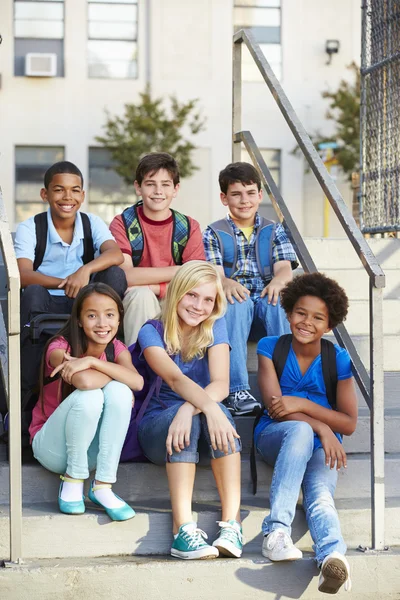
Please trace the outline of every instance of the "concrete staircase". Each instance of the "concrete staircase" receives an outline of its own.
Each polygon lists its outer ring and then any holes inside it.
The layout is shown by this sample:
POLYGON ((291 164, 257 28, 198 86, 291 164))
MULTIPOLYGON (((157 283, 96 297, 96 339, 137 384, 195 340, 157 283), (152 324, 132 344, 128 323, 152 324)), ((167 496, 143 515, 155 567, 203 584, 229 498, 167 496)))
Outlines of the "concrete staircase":
MULTIPOLYGON (((226 598, 241 599, 322 598, 317 589, 317 571, 312 560, 312 544, 301 507, 297 509, 292 538, 304 554, 303 560, 289 565, 272 564, 261 556, 261 523, 268 510, 268 498, 272 472, 265 464, 258 462, 258 494, 252 495, 248 460, 251 443, 252 418, 242 417, 236 420, 243 441, 242 466, 242 513, 244 533, 247 543, 241 560, 220 559, 213 561, 175 561, 167 557, 171 541, 171 514, 165 469, 148 464, 125 464, 120 466, 116 491, 133 505, 137 513, 136 519, 123 523, 111 522, 106 515, 88 504, 85 515, 75 517, 59 514, 56 501, 59 479, 36 464, 23 466, 23 554, 26 564, 0 571, 0 595, 7 600, 54 599, 68 600, 87 597, 150 600, 171 597, 178 599, 226 598)), ((395 318, 400 312, 400 240, 371 240, 371 245, 387 274, 388 285, 385 295, 385 373, 386 541, 391 550, 377 554, 357 551, 358 546, 369 547, 371 542, 369 427, 369 412, 361 395, 359 399, 360 418, 356 433, 345 441, 349 468, 339 474, 336 503, 353 570, 353 599, 400 599, 400 440, 398 433, 400 424, 399 389, 400 325, 395 318)), ((348 292, 352 306, 347 323, 363 359, 367 360, 368 344, 367 317, 368 281, 350 244, 343 240, 308 240, 308 246, 320 269, 340 282, 348 292)), ((220 514, 216 487, 209 468, 198 468, 194 496, 194 509, 200 526, 213 538, 220 514)), ((8 468, 4 448, 0 447, 0 558, 7 558, 9 541, 8 496, 8 468)), ((248 364, 253 390, 257 395, 255 346, 250 348, 248 364)))

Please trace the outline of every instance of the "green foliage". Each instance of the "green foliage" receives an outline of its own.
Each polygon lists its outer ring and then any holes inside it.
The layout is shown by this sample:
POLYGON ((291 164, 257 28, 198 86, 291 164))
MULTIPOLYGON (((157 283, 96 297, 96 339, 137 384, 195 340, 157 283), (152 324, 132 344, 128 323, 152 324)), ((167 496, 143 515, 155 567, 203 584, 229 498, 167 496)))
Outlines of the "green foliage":
POLYGON ((337 142, 338 148, 334 150, 334 154, 343 170, 350 177, 352 172, 359 170, 360 134, 360 71, 356 64, 352 63, 348 68, 354 73, 354 80, 350 83, 344 80, 340 81, 339 88, 334 92, 324 91, 321 96, 330 100, 329 108, 326 114, 327 119, 334 121, 335 125, 335 131, 333 135, 329 137, 324 137, 319 134, 313 137, 313 141, 316 147, 323 142, 337 142))
POLYGON ((197 100, 191 100, 185 103, 180 103, 175 96, 170 96, 168 108, 164 106, 163 98, 152 99, 149 89, 139 95, 141 101, 137 104, 125 104, 123 116, 112 116, 106 111, 107 120, 103 128, 105 132, 103 136, 97 136, 96 141, 109 150, 115 164, 114 169, 124 180, 130 186, 133 182, 135 169, 138 163, 143 156, 151 152, 168 152, 178 161, 181 177, 187 177, 194 173, 198 167, 192 163, 192 152, 195 148, 194 144, 185 137, 185 131, 195 135, 204 129, 205 121, 197 108, 197 100))

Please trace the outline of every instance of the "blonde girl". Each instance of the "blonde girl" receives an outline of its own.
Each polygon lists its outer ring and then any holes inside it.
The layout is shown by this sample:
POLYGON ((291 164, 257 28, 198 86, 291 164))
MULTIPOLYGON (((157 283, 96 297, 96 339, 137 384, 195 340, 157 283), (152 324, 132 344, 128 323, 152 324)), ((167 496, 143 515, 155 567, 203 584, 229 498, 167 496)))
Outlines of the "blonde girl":
POLYGON ((201 261, 190 261, 181 267, 169 284, 161 316, 164 332, 162 337, 151 323, 145 324, 140 331, 138 341, 148 365, 162 380, 160 391, 151 400, 139 428, 139 440, 145 455, 155 464, 166 464, 172 506, 173 530, 172 556, 184 559, 213 558, 220 554, 237 557, 242 554, 242 534, 240 522, 240 440, 229 412, 220 402, 229 394, 229 344, 224 316, 226 302, 218 273, 211 264, 201 261), (206 542, 207 536, 193 520, 191 503, 196 469, 200 447, 208 451, 222 506, 222 516, 218 538, 210 545, 206 542))

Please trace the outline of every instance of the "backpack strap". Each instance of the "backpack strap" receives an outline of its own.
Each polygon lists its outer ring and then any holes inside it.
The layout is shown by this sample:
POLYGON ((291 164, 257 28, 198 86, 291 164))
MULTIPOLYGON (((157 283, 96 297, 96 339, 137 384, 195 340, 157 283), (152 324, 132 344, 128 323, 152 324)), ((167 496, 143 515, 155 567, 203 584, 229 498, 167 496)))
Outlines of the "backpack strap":
MULTIPOLYGON (((36 271, 42 263, 46 249, 48 229, 47 212, 37 214, 34 218, 36 235, 35 256, 33 266, 33 270, 36 271)), ((81 215, 83 231, 83 254, 82 259, 84 265, 94 260, 94 247, 90 219, 86 213, 80 213, 81 215)))
POLYGON ((134 267, 138 266, 142 257, 144 245, 144 240, 143 233, 138 214, 137 207, 143 204, 140 200, 139 202, 125 209, 122 213, 122 219, 125 227, 127 238, 131 246, 132 254, 132 262, 134 267))
POLYGON ((105 349, 105 351, 107 362, 111 362, 114 363, 115 361, 115 349, 113 340, 109 343, 108 343, 105 349))
POLYGON ((85 265, 94 260, 94 246, 91 225, 89 217, 86 213, 80 213, 82 221, 83 231, 83 245, 84 249, 82 259, 84 265, 85 265))
POLYGON ((272 279, 272 274, 273 258, 272 254, 273 242, 277 225, 278 224, 262 217, 260 226, 257 232, 255 243, 255 252, 258 269, 263 279, 272 279))
POLYGON ((274 349, 272 359, 279 382, 280 381, 287 359, 290 349, 292 341, 292 334, 285 334, 278 339, 274 349))
MULTIPOLYGON (((278 379, 280 380, 290 350, 292 338, 292 334, 285 334, 278 339, 274 349, 272 359, 278 379)), ((250 466, 252 482, 253 493, 255 496, 257 489, 257 478, 256 457, 254 435, 255 430, 260 420, 264 413, 264 409, 262 407, 255 419, 253 426, 253 430, 252 445, 250 455, 250 466)))
MULTIPOLYGON (((138 426, 147 408, 150 401, 154 394, 156 395, 158 401, 163 408, 167 408, 167 406, 159 397, 159 395, 162 383, 162 378, 157 375, 154 379, 145 397, 139 410, 135 420, 138 426)), ((164 343, 163 337, 164 331, 164 327, 162 322, 154 319, 150 319, 144 324, 150 324, 156 329, 164 343)), ((138 340, 135 344, 139 344, 138 340)))
POLYGON ((173 231, 171 241, 171 254, 176 265, 182 265, 183 253, 190 237, 190 222, 187 216, 177 211, 171 209, 173 217, 173 231))
POLYGON ((42 263, 44 256, 47 243, 48 224, 47 219, 47 212, 43 212, 38 214, 34 217, 36 237, 35 255, 34 260, 33 266, 33 270, 36 271, 42 263))
POLYGON ((323 377, 325 385, 327 398, 330 405, 333 410, 336 410, 336 404, 337 384, 338 378, 337 374, 336 351, 333 343, 323 338, 321 340, 321 357, 323 377))
POLYGON ((231 224, 226 217, 213 223, 209 226, 217 238, 222 257, 224 273, 227 278, 231 278, 235 271, 237 262, 237 247, 235 235, 231 224))

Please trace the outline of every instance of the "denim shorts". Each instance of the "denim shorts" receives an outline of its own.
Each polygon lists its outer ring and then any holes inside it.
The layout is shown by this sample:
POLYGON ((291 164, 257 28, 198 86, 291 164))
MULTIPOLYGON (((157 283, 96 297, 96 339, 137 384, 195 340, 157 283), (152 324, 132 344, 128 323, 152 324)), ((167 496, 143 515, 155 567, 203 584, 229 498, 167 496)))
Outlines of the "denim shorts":
MULTIPOLYGON (((214 450, 211 445, 207 422, 205 415, 201 413, 193 417, 190 438, 190 444, 179 452, 177 452, 172 448, 173 453, 170 457, 166 451, 166 440, 169 428, 182 403, 177 403, 175 405, 160 411, 142 420, 139 426, 138 436, 139 442, 146 457, 154 464, 163 465, 167 462, 174 462, 199 463, 204 466, 209 463, 210 459, 220 458, 225 456, 224 452, 218 449, 214 450)), ((220 408, 224 413, 232 425, 236 429, 234 421, 230 413, 225 406, 219 403, 220 408)), ((236 453, 241 451, 241 440, 235 438, 236 453)), ((228 454, 232 453, 230 446, 228 454)))

